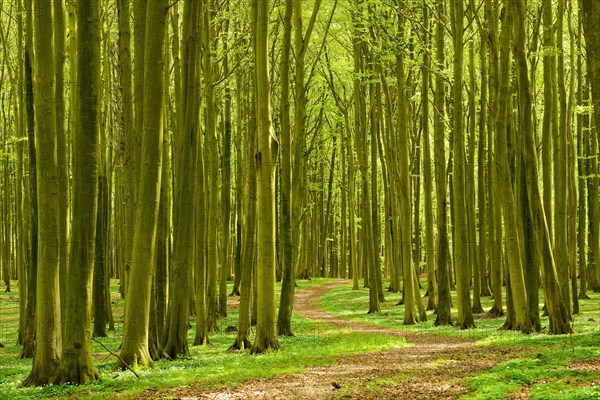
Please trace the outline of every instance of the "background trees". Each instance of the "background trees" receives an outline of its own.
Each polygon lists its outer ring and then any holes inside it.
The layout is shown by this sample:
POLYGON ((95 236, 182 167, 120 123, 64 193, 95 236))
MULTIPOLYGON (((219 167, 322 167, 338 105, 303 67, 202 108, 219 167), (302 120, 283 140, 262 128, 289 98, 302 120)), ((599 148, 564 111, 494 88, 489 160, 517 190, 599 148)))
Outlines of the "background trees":
MULTIPOLYGON (((382 3, 349 0, 259 1, 228 0, 167 2, 119 1, 7 0, 1 2, 0 123, 1 278, 9 291, 11 279, 19 279, 22 357, 35 357, 29 384, 50 383, 60 362, 69 365, 70 343, 89 343, 87 304, 93 275, 99 300, 92 305, 99 335, 111 319, 102 317, 107 285, 118 280, 126 306, 120 366, 151 365, 154 358, 187 354, 189 322, 195 323, 197 345, 205 345, 227 311, 227 279, 234 280, 233 294, 240 294, 238 337, 232 349, 249 348, 253 308, 257 333, 254 352, 277 349, 277 334, 293 335, 294 279, 322 276, 350 278, 370 289, 370 312, 378 312, 386 289, 403 292, 404 323, 413 324, 428 318, 421 295, 428 294, 427 308, 436 312, 436 325, 453 324, 452 291, 456 290, 459 327, 471 328, 481 312, 479 297, 494 296, 493 316, 506 316, 505 328, 525 331, 540 330, 538 288, 543 289, 550 333, 567 333, 586 290, 600 290, 600 203, 598 187, 599 56, 595 1, 404 0, 382 3), (275 331, 275 279, 283 280, 275 331)), ((95 379, 92 365, 87 376, 56 375, 55 381, 95 379)))

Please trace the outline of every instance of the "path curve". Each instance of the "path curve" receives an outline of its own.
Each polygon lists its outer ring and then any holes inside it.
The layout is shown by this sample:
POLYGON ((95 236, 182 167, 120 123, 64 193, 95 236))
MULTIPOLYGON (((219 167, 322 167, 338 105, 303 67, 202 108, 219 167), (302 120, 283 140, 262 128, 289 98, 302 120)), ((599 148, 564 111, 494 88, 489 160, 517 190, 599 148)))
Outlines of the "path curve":
POLYGON ((459 378, 493 367, 497 363, 510 358, 515 349, 484 348, 473 345, 474 341, 463 338, 390 329, 347 320, 319 309, 318 301, 326 292, 349 282, 340 280, 312 287, 296 292, 294 310, 306 318, 361 332, 403 336, 410 345, 402 348, 361 354, 338 356, 334 365, 311 367, 302 372, 286 376, 279 376, 242 382, 233 389, 220 392, 207 393, 198 386, 166 393, 184 399, 205 398, 219 400, 264 399, 275 400, 306 399, 438 399, 455 399, 468 392, 459 378))

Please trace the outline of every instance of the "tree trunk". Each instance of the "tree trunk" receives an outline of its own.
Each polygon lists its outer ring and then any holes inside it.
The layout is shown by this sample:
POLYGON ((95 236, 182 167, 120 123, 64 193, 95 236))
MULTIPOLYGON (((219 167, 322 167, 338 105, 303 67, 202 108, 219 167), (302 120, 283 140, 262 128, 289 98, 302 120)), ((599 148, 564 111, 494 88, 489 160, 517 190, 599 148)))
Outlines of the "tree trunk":
MULTIPOLYGON (((229 81, 225 83, 224 94, 223 128, 222 149, 222 173, 221 202, 222 206, 221 241, 221 265, 219 279, 219 295, 217 311, 220 317, 227 317, 227 281, 230 274, 231 259, 230 254, 230 235, 231 201, 231 147, 232 111, 231 90, 229 81)), ((226 37, 223 42, 224 49, 223 70, 223 74, 226 78, 230 74, 229 63, 229 49, 226 37)), ((225 35, 229 36, 229 18, 225 23, 225 35)), ((227 11, 229 11, 229 2, 227 2, 227 11)))
MULTIPOLYGON (((600 33, 597 28, 600 24, 600 6, 599 2, 580 0, 580 7, 582 18, 584 35, 586 42, 588 76, 591 84, 591 94, 594 114, 595 130, 591 132, 592 142, 591 150, 593 155, 598 153, 598 144, 600 141, 600 129, 598 126, 600 119, 600 33)), ((598 167, 599 163, 597 159, 594 166, 594 176, 592 184, 592 189, 589 193, 594 210, 590 210, 591 224, 591 258, 589 262, 593 277, 590 281, 590 288, 596 291, 600 291, 600 202, 593 199, 598 199, 598 189, 600 178, 598 175, 598 167)))
MULTIPOLYGON (((238 317, 238 331, 237 336, 230 350, 245 350, 251 348, 250 334, 251 324, 251 311, 253 307, 253 300, 256 287, 254 283, 256 265, 255 261, 256 249, 256 219, 257 215, 256 194, 256 170, 253 163, 256 146, 256 130, 254 112, 249 123, 244 147, 245 151, 244 164, 245 178, 243 188, 243 204, 242 237, 241 260, 240 303, 238 317)), ((253 107, 245 107, 245 111, 253 111, 255 97, 251 97, 253 107)))
POLYGON ((49 0, 37 1, 33 10, 33 38, 34 58, 33 71, 34 83, 38 89, 34 91, 35 130, 38 208, 45 211, 39 215, 38 228, 38 239, 41 252, 38 256, 37 265, 35 328, 35 346, 32 369, 22 386, 42 386, 50 383, 58 365, 62 349, 59 280, 59 271, 60 259, 58 229, 59 200, 58 195, 58 168, 56 156, 56 138, 55 80, 56 63, 53 43, 48 43, 47 38, 53 37, 53 20, 47 16, 52 15, 52 2, 49 0))
POLYGON ((290 336, 294 334, 291 329, 291 321, 293 306, 293 290, 295 283, 294 255, 298 245, 292 241, 291 208, 292 169, 290 105, 290 80, 289 82, 293 4, 293 0, 285 0, 284 28, 280 66, 281 92, 281 103, 280 107, 281 121, 281 195, 281 244, 283 252, 283 274, 277 325, 278 335, 290 336))
MULTIPOLYGON (((186 1, 183 12, 182 79, 181 93, 183 105, 181 110, 184 114, 179 131, 175 133, 177 146, 174 154, 175 174, 174 203, 174 243, 169 296, 169 306, 163 339, 164 352, 174 359, 179 355, 187 355, 189 351, 187 341, 188 321, 194 253, 194 232, 195 190, 199 183, 194 175, 198 148, 199 128, 198 110, 200 101, 198 88, 200 67, 198 62, 200 1, 192 3, 186 1)), ((203 242, 196 242, 196 246, 202 246, 203 242)))
POLYGON ((27 303, 25 321, 25 331, 23 337, 23 347, 17 359, 33 358, 36 333, 36 325, 35 318, 37 306, 37 292, 38 254, 38 212, 37 163, 35 133, 34 110, 33 61, 33 29, 32 0, 26 0, 26 36, 24 56, 24 81, 25 101, 26 122, 29 162, 28 184, 29 188, 30 227, 28 240, 29 250, 27 257, 27 274, 26 283, 27 303))
MULTIPOLYGON (((438 292, 438 302, 436 312, 435 326, 452 324, 450 309, 451 309, 451 297, 449 281, 449 267, 448 263, 449 249, 447 226, 447 193, 445 143, 444 122, 444 109, 445 83, 443 77, 438 74, 435 81, 434 102, 435 111, 434 116, 434 156, 436 188, 436 206, 438 229, 438 240, 436 246, 436 265, 438 272, 437 278, 438 292)), ((438 0, 436 4, 437 21, 436 28, 436 56, 438 68, 445 69, 444 24, 445 20, 444 13, 444 0, 438 0)))
POLYGON ((168 0, 158 0, 147 4, 147 34, 145 38, 144 73, 144 82, 152 82, 152 84, 144 85, 142 161, 144 172, 140 177, 131 263, 130 280, 127 292, 128 303, 125 312, 124 332, 118 367, 123 369, 126 365, 132 366, 153 364, 148 351, 148 328, 152 274, 149 268, 153 268, 155 263, 155 243, 161 183, 163 104, 163 73, 164 63, 155 60, 162 60, 168 9, 168 0))
POLYGON ((490 104, 492 112, 488 113, 488 169, 489 230, 490 241, 496 245, 491 246, 490 259, 490 267, 492 278, 492 288, 494 303, 489 312, 492 316, 501 317, 504 313, 502 303, 502 274, 503 254, 501 201, 500 196, 501 191, 496 164, 498 160, 497 150, 492 149, 495 135, 495 115, 497 111, 499 72, 498 38, 494 8, 491 0, 486 0, 485 8, 487 24, 487 34, 489 39, 490 71, 489 89, 490 104))
POLYGON ((277 337, 275 314, 276 310, 275 291, 275 266, 276 262, 275 241, 275 162, 277 158, 278 144, 275 138, 272 125, 270 92, 271 86, 269 71, 269 52, 268 47, 270 0, 253 0, 253 16, 255 39, 256 106, 257 140, 258 144, 254 159, 255 167, 257 171, 257 206, 258 210, 257 221, 257 321, 255 342, 252 347, 252 353, 264 353, 279 349, 277 337))
POLYGON ((62 329, 64 329, 66 300, 69 248, 69 209, 70 205, 69 192, 69 159, 66 127, 65 98, 64 83, 65 85, 66 41, 65 6, 63 0, 54 0, 54 48, 56 60, 56 93, 55 104, 56 108, 57 152, 59 203, 58 226, 60 261, 59 273, 62 329))
MULTIPOLYGON (((557 68, 558 82, 552 82, 552 89, 558 91, 559 104, 554 103, 554 113, 558 114, 559 124, 553 127, 554 136, 553 140, 554 180, 554 253, 562 297, 569 304, 570 293, 568 268, 569 269, 567 233, 567 214, 568 192, 567 181, 568 177, 567 152, 567 126, 566 91, 565 87, 563 43, 564 0, 559 0, 556 26, 558 63, 557 68)), ((570 316, 571 311, 569 306, 568 311, 570 316)))
POLYGON ((429 51, 431 50, 429 44, 429 31, 430 27, 429 18, 429 12, 427 3, 424 0, 423 5, 424 45, 426 50, 423 55, 422 78, 422 94, 421 98, 422 104, 422 117, 423 157, 424 189, 425 235, 425 258, 427 270, 427 282, 428 280, 427 293, 428 297, 427 310, 435 310, 437 306, 436 270, 433 207, 433 197, 432 172, 431 168, 432 164, 429 131, 429 74, 430 66, 429 51))
POLYGON ((464 15, 464 5, 462 0, 454 0, 452 10, 454 45, 454 93, 453 141, 452 145, 454 157, 453 172, 453 183, 455 207, 455 234, 454 238, 455 248, 455 266, 457 286, 458 322, 461 329, 467 329, 475 326, 472 314, 470 299, 470 268, 472 264, 469 256, 471 243, 469 239, 469 221, 466 186, 466 166, 465 145, 463 125, 462 83, 463 79, 463 37, 464 15))
POLYGON ((516 198, 509 165, 509 159, 507 139, 508 131, 507 121, 509 114, 509 93, 510 35, 513 23, 512 7, 505 7, 502 12, 502 32, 500 38, 500 54, 498 88, 496 108, 496 141, 495 145, 497 157, 496 169, 499 182, 505 193, 501 196, 502 212, 506 233, 508 261, 508 271, 510 275, 511 293, 513 308, 515 315, 514 325, 509 317, 505 326, 510 329, 527 331, 531 329, 528 313, 528 305, 523 266, 521 262, 521 238, 518 231, 519 225, 516 213, 516 198))
POLYGON ((96 219, 95 244, 95 255, 93 273, 92 302, 93 300, 93 322, 94 328, 93 333, 93 337, 108 337, 106 327, 108 320, 108 314, 106 296, 107 287, 106 272, 107 268, 103 234, 105 229, 104 225, 105 205, 103 200, 105 195, 104 184, 104 177, 99 174, 97 178, 98 191, 96 219))

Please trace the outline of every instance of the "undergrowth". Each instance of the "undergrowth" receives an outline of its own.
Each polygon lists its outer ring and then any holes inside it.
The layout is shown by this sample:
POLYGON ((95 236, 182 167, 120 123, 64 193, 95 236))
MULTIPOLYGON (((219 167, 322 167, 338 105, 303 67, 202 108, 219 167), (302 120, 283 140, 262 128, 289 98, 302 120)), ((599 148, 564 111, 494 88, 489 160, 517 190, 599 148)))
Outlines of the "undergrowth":
MULTIPOLYGON (((527 354, 527 358, 518 358, 498 364, 490 370, 465 378, 463 383, 471 390, 466 399, 507 399, 511 392, 523 391, 530 399, 585 399, 600 398, 600 293, 590 293, 590 300, 580 300, 580 313, 574 317, 573 326, 575 333, 571 335, 547 335, 548 317, 541 317, 543 332, 528 334, 500 329, 504 322, 504 317, 494 319, 486 313, 474 315, 476 327, 464 331, 455 326, 434 326, 435 316, 432 310, 427 312, 428 320, 409 326, 403 325, 404 306, 398 304, 402 294, 386 292, 386 301, 380 304, 381 312, 377 314, 368 314, 368 289, 352 290, 352 284, 348 283, 330 291, 321 298, 320 307, 331 313, 355 321, 413 333, 431 333, 477 339, 474 345, 513 348, 516 356, 527 354), (581 363, 586 367, 579 368, 573 367, 581 363)), ((483 310, 489 310, 494 302, 488 297, 482 297, 483 310)), ((452 315, 456 319, 457 308, 452 308, 452 315)), ((544 297, 540 291, 540 305, 543 305, 544 297)), ((452 304, 456 305, 455 291, 452 304)), ((425 306, 427 299, 422 299, 425 306)))

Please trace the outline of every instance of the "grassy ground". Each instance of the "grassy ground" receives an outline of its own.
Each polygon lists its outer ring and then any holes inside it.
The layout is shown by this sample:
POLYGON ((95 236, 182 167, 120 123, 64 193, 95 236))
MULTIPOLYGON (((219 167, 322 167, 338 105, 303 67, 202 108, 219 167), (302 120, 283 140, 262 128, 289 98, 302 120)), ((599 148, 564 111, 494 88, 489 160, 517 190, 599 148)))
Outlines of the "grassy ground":
MULTIPOLYGON (((404 345, 398 338, 385 335, 356 332, 306 320, 297 315, 294 319, 295 338, 280 338, 282 351, 254 357, 246 353, 230 353, 226 351, 234 341, 235 333, 225 333, 225 327, 237 325, 237 313, 235 309, 230 310, 229 316, 218 321, 220 332, 211 335, 211 346, 191 348, 191 356, 173 361, 158 361, 156 368, 140 370, 140 380, 129 371, 114 371, 115 359, 98 344, 93 344, 95 361, 103 377, 102 381, 84 387, 54 386, 43 388, 19 388, 19 384, 27 375, 31 367, 31 360, 15 360, 21 348, 15 344, 18 319, 18 283, 14 281, 12 293, 0 292, 0 340, 6 347, 0 350, 0 399, 57 398, 108 398, 138 396, 146 391, 172 387, 186 387, 193 384, 205 387, 232 387, 244 380, 296 373, 310 366, 333 364, 338 355, 396 348, 404 345)), ((403 306, 397 306, 400 294, 386 293, 386 302, 381 303, 381 314, 365 314, 368 307, 368 292, 365 288, 354 292, 348 284, 332 290, 321 298, 321 308, 348 319, 400 330, 459 336, 479 340, 477 346, 514 349, 514 359, 501 362, 489 370, 464 378, 462 383, 471 390, 466 398, 477 399, 532 398, 537 399, 585 399, 600 398, 600 294, 590 294, 592 298, 581 302, 582 311, 573 322, 576 333, 572 335, 521 334, 517 332, 498 330, 504 320, 490 318, 484 314, 476 315, 476 328, 462 331, 455 327, 433 327, 434 314, 428 312, 429 321, 412 326, 402 326, 403 306)), ((100 340, 109 349, 117 351, 122 335, 123 302, 117 292, 117 285, 113 284, 113 313, 117 322, 115 331, 100 340)), ((373 394, 381 387, 397 383, 394 378, 387 378, 360 389, 373 394)), ((324 279, 298 282, 299 290, 329 281, 324 279)), ((482 301, 485 310, 491 308, 491 300, 485 297, 482 301)), ((410 373, 397 376, 398 381, 410 379, 410 373)), ((548 326, 547 318, 542 318, 542 326, 548 326)), ((194 332, 192 327, 189 334, 191 344, 194 332)), ((453 360, 440 360, 447 364, 453 360)))
MULTIPOLYGON (((397 305, 400 300, 400 293, 386 293, 386 301, 381 303, 381 314, 365 314, 368 307, 368 291, 364 289, 356 291, 351 290, 353 285, 349 284, 332 290, 321 298, 321 308, 339 316, 356 321, 412 332, 439 333, 479 340, 478 346, 508 347, 517 349, 515 356, 525 356, 501 363, 491 369, 478 375, 467 378, 465 384, 472 390, 467 399, 504 399, 510 396, 517 398, 548 399, 600 399, 600 293, 590 293, 591 300, 580 300, 581 314, 574 317, 573 326, 576 332, 572 335, 522 334, 517 332, 500 330, 505 318, 491 318, 485 314, 476 315, 476 328, 462 331, 456 327, 434 327, 435 314, 428 312, 428 321, 412 326, 402 326, 404 306, 397 305)), ((484 297, 481 302, 486 311, 492 307, 492 300, 484 297)), ((542 326, 547 328, 548 318, 542 316, 542 326)), ((454 317, 457 309, 452 309, 454 317)))
MULTIPOLYGON (((237 325, 237 311, 231 310, 227 318, 219 319, 220 332, 210 335, 211 345, 204 347, 191 347, 191 356, 173 361, 158 361, 156 368, 141 370, 139 380, 129 371, 114 371, 115 359, 98 344, 93 343, 95 361, 104 380, 82 387, 76 387, 65 385, 42 388, 18 388, 31 369, 31 360, 16 360, 21 347, 16 345, 18 323, 18 284, 14 281, 12 293, 0 292, 0 340, 6 347, 0 350, 0 399, 63 398, 86 398, 111 399, 119 396, 128 397, 147 390, 174 387, 185 387, 194 383, 206 386, 234 386, 239 381, 298 372, 310 366, 332 364, 338 355, 396 348, 404 345, 399 339, 383 335, 372 335, 343 330, 305 320, 295 315, 293 326, 296 337, 280 338, 281 352, 251 357, 248 352, 229 353, 227 349, 234 341, 235 333, 224 333, 227 327, 237 325)), ((109 332, 109 337, 99 339, 105 346, 113 351, 117 351, 122 335, 123 302, 117 293, 117 286, 113 284, 113 313, 117 321, 114 332, 109 332)), ((298 290, 325 282, 321 279, 298 282, 298 290)), ((193 342, 193 327, 189 333, 189 343, 193 342)))

